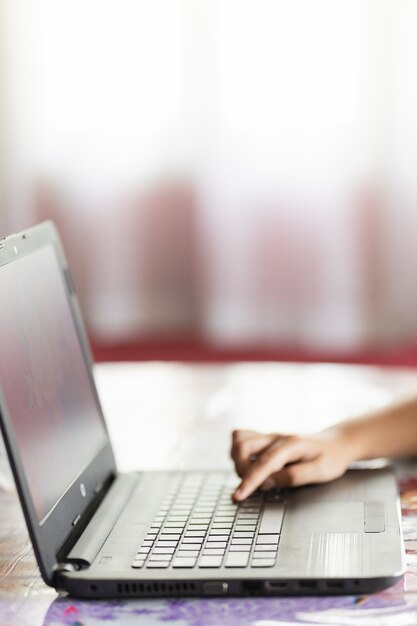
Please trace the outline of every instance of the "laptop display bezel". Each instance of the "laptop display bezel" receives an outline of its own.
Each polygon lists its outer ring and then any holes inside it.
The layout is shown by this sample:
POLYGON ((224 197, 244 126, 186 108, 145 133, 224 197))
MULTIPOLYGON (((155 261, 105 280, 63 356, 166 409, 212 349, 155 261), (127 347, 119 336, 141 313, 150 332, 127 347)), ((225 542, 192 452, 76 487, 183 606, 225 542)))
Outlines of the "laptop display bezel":
POLYGON ((41 523, 38 518, 29 488, 13 428, 13 424, 0 386, 0 421, 4 439, 21 504, 40 570, 43 578, 47 584, 53 585, 57 556, 72 534, 76 535, 79 528, 83 526, 88 512, 93 506, 95 500, 102 497, 102 491, 117 472, 115 461, 92 371, 93 360, 77 297, 73 286, 64 252, 57 232, 52 222, 48 221, 21 233, 11 236, 0 242, 0 267, 32 253, 45 246, 53 246, 77 333, 97 408, 104 425, 104 442, 100 450, 67 487, 65 491, 41 523))

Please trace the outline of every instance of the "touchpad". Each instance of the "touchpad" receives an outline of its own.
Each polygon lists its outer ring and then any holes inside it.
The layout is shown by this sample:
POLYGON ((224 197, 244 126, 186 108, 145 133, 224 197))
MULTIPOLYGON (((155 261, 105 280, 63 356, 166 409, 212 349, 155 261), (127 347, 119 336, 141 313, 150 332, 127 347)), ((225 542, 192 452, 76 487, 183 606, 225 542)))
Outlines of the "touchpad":
POLYGON ((363 501, 337 502, 298 502, 290 502, 284 520, 284 525, 293 532, 303 532, 314 533, 318 532, 343 533, 363 533, 365 529, 365 504, 363 501))

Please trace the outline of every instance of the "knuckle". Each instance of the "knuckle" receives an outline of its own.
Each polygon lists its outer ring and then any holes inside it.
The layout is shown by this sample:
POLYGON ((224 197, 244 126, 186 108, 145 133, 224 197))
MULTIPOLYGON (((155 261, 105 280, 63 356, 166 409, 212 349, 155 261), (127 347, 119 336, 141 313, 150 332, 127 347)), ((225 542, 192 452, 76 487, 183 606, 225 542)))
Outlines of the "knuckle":
POLYGON ((274 455, 273 456, 273 451, 268 450, 263 453, 259 458, 257 462, 257 465, 261 467, 265 467, 269 465, 274 455))

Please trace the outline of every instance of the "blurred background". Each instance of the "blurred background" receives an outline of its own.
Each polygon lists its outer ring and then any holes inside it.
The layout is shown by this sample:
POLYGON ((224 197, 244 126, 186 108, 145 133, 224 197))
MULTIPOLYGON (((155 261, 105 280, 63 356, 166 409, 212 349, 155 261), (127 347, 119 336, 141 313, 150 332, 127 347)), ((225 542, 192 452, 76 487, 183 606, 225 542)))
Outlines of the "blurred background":
POLYGON ((216 360, 240 358, 316 359, 417 365, 417 1, 397 0, 0 0, 0 237, 51 217, 60 229, 97 358, 216 360))

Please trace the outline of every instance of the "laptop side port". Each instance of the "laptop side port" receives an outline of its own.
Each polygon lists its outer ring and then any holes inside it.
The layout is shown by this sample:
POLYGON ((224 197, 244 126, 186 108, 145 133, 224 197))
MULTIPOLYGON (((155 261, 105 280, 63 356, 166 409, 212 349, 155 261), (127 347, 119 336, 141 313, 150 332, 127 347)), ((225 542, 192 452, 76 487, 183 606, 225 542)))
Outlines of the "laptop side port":
POLYGON ((343 589, 345 585, 344 580, 339 580, 337 579, 331 580, 327 580, 326 583, 325 583, 328 589, 343 589))
POLYGON ((289 583, 286 581, 282 581, 277 580, 273 581, 268 581, 264 582, 265 590, 271 592, 275 592, 282 591, 288 589, 289 583))
POLYGON ((298 581, 298 585, 300 589, 309 590, 315 590, 317 587, 317 580, 303 579, 298 581))
POLYGON ((213 595, 213 596, 226 594, 228 590, 228 583, 219 581, 209 581, 203 583, 203 591, 205 595, 213 595))

